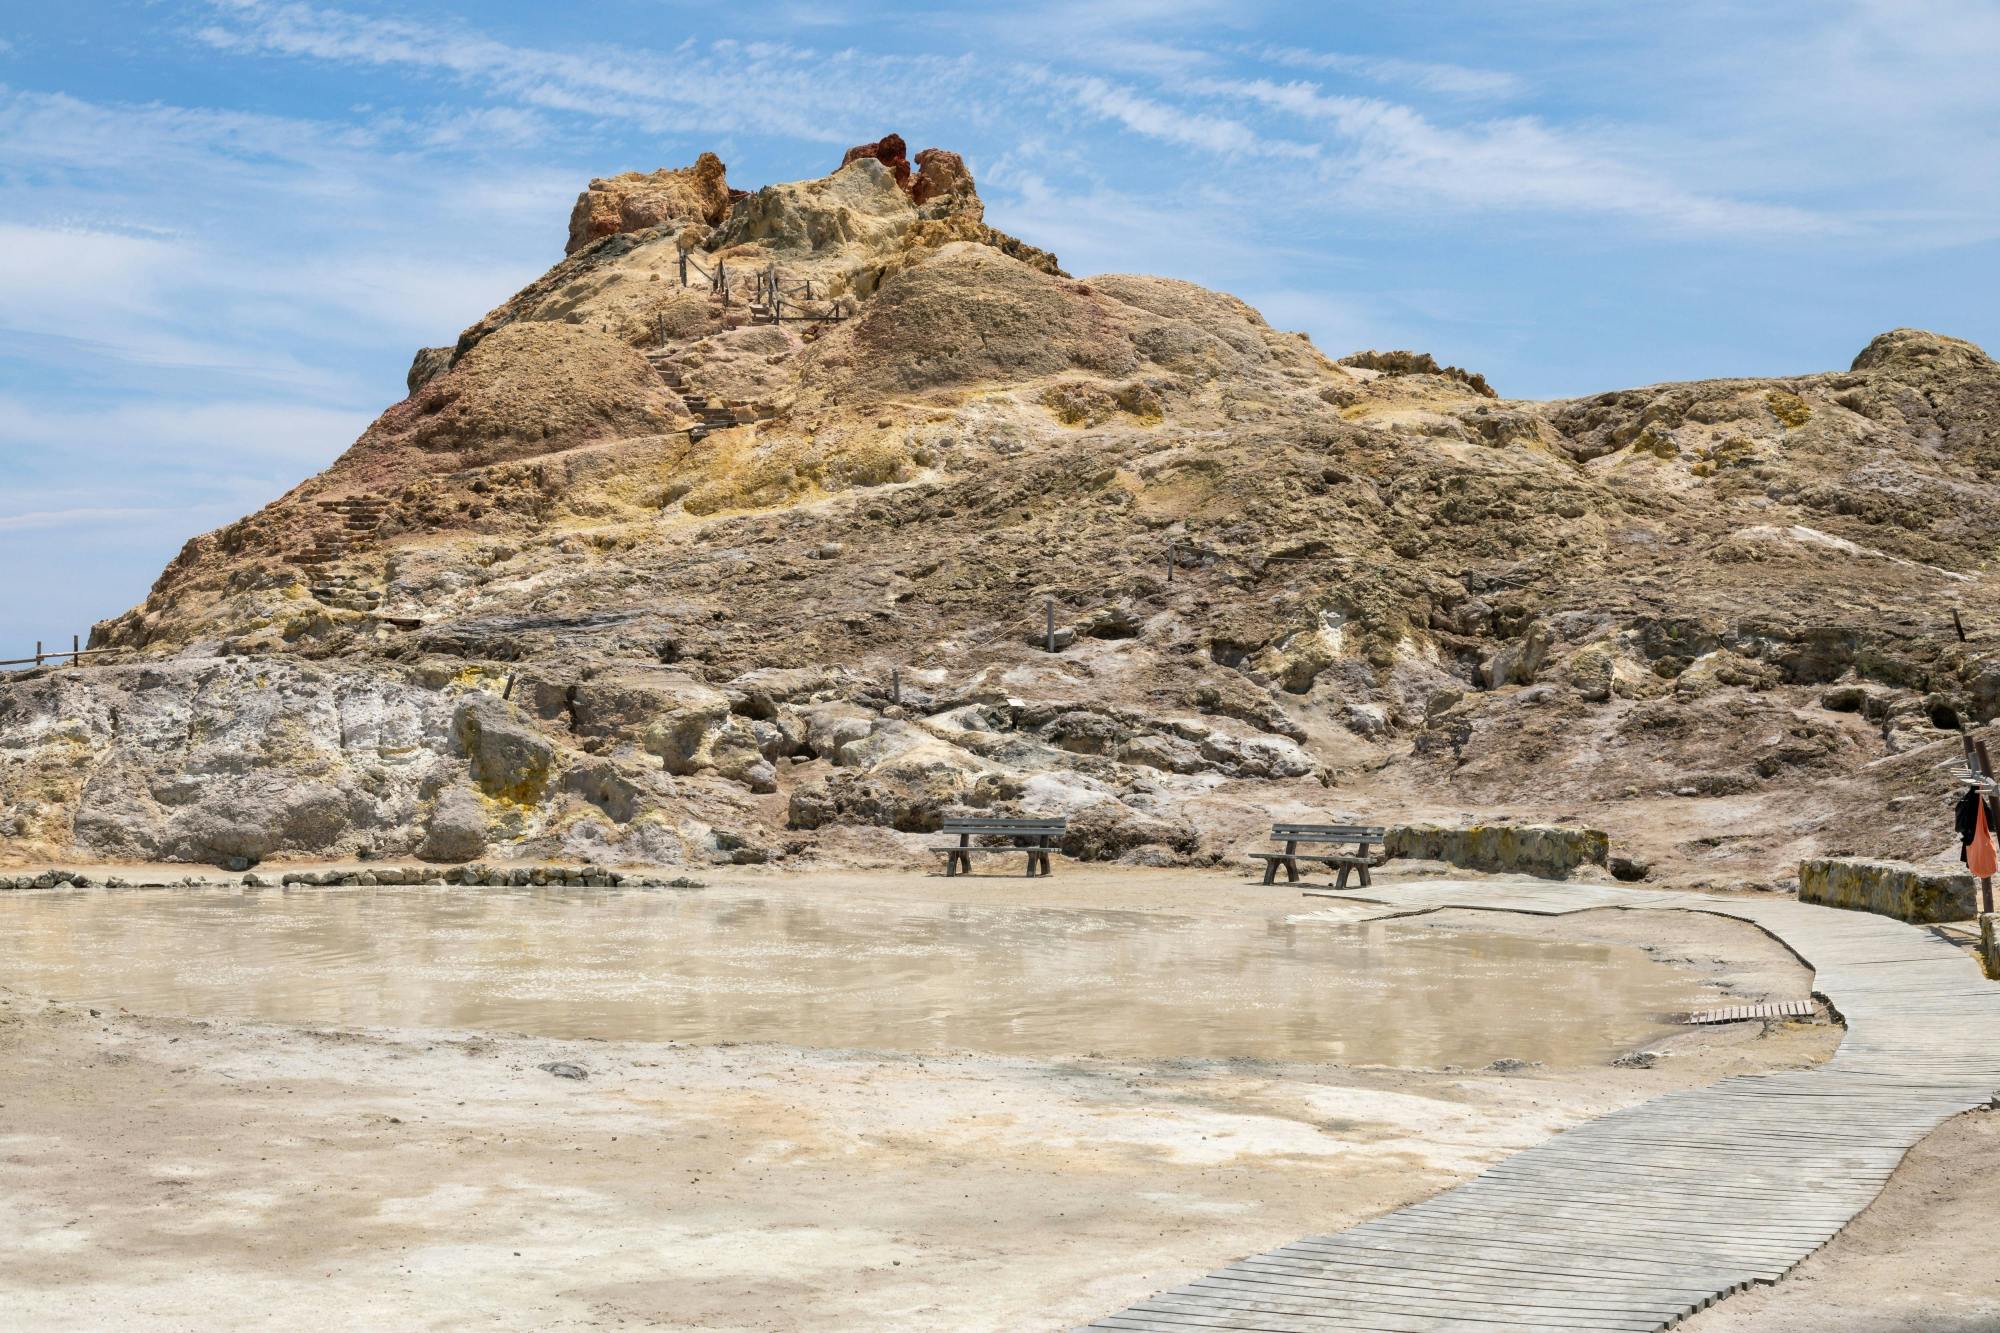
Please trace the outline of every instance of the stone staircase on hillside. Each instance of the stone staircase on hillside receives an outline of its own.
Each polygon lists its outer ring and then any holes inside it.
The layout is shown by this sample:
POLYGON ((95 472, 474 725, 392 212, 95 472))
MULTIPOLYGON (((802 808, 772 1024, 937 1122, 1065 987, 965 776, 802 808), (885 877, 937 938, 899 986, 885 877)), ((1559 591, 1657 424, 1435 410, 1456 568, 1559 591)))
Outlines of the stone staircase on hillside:
POLYGON ((308 589, 312 597, 323 605, 370 614, 377 612, 383 601, 382 592, 353 577, 329 575, 322 571, 308 589))
POLYGON ((769 419, 773 414, 767 409, 745 404, 732 404, 689 389, 679 369, 673 362, 671 353, 657 349, 646 354, 649 362, 665 384, 679 397, 686 411, 697 420, 689 430, 690 440, 697 442, 716 431, 769 419))
POLYGON ((387 499, 368 497, 348 497, 315 502, 321 510, 338 517, 342 523, 336 531, 315 536, 312 544, 297 555, 295 563, 304 566, 322 565, 351 556, 371 545, 374 533, 391 504, 387 499))

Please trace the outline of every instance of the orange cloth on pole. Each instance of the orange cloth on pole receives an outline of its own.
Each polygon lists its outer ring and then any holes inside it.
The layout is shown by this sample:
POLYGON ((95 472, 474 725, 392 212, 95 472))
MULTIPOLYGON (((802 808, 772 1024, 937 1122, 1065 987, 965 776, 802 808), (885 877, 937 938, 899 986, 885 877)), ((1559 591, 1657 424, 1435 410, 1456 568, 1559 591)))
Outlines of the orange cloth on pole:
POLYGON ((1976 878, 1990 878, 1996 874, 1996 852, 1991 832, 1988 826, 1985 801, 1981 799, 1978 808, 1973 839, 1967 848, 1966 863, 1969 872, 1976 878))

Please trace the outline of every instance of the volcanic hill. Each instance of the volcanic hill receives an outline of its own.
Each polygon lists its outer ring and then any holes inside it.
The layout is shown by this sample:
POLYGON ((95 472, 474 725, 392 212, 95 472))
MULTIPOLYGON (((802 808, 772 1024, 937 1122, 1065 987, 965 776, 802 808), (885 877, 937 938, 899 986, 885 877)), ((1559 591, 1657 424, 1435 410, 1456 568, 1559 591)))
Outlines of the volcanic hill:
POLYGON ((886 138, 819 179, 735 191, 720 161, 591 182, 571 217, 566 259, 411 370, 409 388, 335 464, 255 514, 187 543, 140 606, 95 628, 92 665, 23 672, 0 683, 0 846, 7 856, 238 862, 287 857, 590 857, 605 861, 902 860, 952 811, 1068 813, 1072 854, 1165 864, 1234 854, 1273 817, 1505 817, 1588 822, 1679 878, 1768 879, 1804 853, 1930 856, 1950 847, 1943 762, 1958 754, 1957 727, 2000 714, 2000 649, 1988 563, 2000 486, 2000 369, 1972 344, 1905 328, 1876 337, 1843 372, 1651 386, 1550 403, 1499 399, 1480 377, 1404 351, 1332 359, 1233 298, 1165 277, 1065 274, 1053 256, 991 228, 964 162, 886 138))

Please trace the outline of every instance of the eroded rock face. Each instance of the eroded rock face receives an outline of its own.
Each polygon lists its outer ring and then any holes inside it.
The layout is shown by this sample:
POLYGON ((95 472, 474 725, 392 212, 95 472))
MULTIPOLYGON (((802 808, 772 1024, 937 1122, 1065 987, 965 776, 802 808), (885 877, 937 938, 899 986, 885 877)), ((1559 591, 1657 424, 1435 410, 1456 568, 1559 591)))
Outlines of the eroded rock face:
POLYGON ((1115 378, 1141 369, 1129 311, 1011 260, 985 246, 962 242, 945 247, 926 263, 893 276, 854 319, 820 340, 805 364, 804 382, 808 389, 822 385, 845 402, 895 393, 965 387, 1015 373, 1035 379, 1077 370, 1115 378))
POLYGON ((1991 368, 1993 363, 1983 350, 1969 342, 1917 329, 1899 328, 1877 336, 1855 358, 1851 367, 1854 371, 1881 370, 1921 374, 1945 374, 1983 371, 1991 368))
POLYGON ((982 211, 970 171, 959 154, 938 148, 927 148, 916 156, 917 174, 911 185, 912 199, 921 207, 946 200, 962 201, 976 218, 982 211))
POLYGON ((628 172, 611 178, 593 180, 578 199, 572 211, 565 254, 572 254, 607 236, 676 223, 720 224, 728 209, 731 197, 724 164, 712 153, 703 152, 691 167, 659 170, 649 173, 628 172))
POLYGON ((456 349, 449 347, 419 348, 406 377, 406 386, 410 394, 414 395, 427 384, 450 369, 456 349))
POLYGON ((339 669, 294 662, 206 661, 104 669, 0 686, 0 717, 10 739, 0 763, 0 805, 19 845, 71 846, 84 854, 117 859, 172 859, 214 863, 362 848, 376 830, 407 843, 434 786, 449 768, 451 702, 392 671, 339 669))
POLYGON ((1455 366, 1442 365, 1429 353, 1406 350, 1381 351, 1367 350, 1341 358, 1340 364, 1392 375, 1432 375, 1459 381, 1475 392, 1490 398, 1498 397, 1483 375, 1455 366))

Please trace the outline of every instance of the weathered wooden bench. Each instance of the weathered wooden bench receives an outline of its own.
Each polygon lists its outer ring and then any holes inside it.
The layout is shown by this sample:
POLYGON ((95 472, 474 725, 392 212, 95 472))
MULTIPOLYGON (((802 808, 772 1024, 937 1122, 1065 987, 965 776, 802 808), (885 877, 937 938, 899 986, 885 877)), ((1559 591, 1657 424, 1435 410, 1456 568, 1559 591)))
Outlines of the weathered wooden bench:
POLYGON ((1271 839, 1284 843, 1284 850, 1252 853, 1252 857, 1265 861, 1264 884, 1273 884, 1279 867, 1286 869, 1289 882, 1296 883, 1300 878, 1298 863, 1303 860, 1338 867, 1335 888, 1346 889, 1351 872, 1357 871, 1360 886, 1371 885, 1371 867, 1375 862, 1370 848, 1383 843, 1385 827, 1336 824, 1330 825, 1279 823, 1272 826, 1271 839), (1353 851, 1300 852, 1299 845, 1337 845, 1354 843, 1353 851))
POLYGON ((1051 854, 1066 831, 1067 818, 980 818, 944 819, 940 832, 947 836, 958 835, 957 844, 931 847, 932 851, 946 854, 946 876, 971 872, 971 857, 976 853, 1026 852, 1028 877, 1051 875, 1051 854), (973 843, 974 837, 1004 837, 1008 841, 998 844, 973 843))

